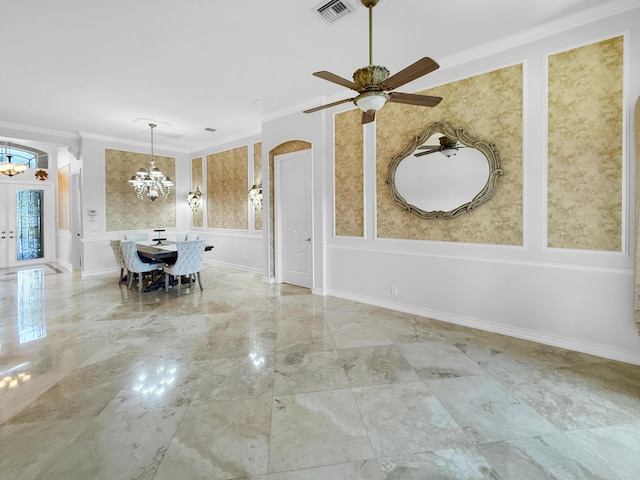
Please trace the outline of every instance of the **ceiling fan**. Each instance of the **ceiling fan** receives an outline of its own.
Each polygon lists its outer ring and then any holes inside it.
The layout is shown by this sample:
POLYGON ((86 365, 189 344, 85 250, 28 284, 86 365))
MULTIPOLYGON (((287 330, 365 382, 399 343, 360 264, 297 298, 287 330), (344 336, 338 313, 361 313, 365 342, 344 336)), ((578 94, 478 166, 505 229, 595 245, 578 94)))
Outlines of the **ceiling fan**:
POLYGON ((375 120, 375 113, 379 110, 388 102, 393 102, 421 106, 434 107, 441 101, 441 97, 395 92, 388 92, 437 69, 439 65, 429 57, 424 57, 416 62, 391 76, 389 71, 386 67, 373 65, 372 44, 372 29, 373 7, 377 5, 380 0, 361 0, 361 3, 369 10, 369 65, 355 71, 353 75, 354 82, 327 71, 320 71, 312 74, 323 79, 351 89, 358 92, 358 96, 341 100, 325 105, 306 110, 302 113, 311 113, 351 101, 362 110, 362 124, 370 123, 375 120))
POLYGON ((416 157, 418 157, 426 155, 437 152, 440 152, 446 156, 449 157, 456 155, 457 150, 465 147, 456 140, 446 136, 440 136, 439 141, 440 145, 436 146, 432 145, 425 145, 418 147, 418 150, 424 150, 413 155, 416 157))

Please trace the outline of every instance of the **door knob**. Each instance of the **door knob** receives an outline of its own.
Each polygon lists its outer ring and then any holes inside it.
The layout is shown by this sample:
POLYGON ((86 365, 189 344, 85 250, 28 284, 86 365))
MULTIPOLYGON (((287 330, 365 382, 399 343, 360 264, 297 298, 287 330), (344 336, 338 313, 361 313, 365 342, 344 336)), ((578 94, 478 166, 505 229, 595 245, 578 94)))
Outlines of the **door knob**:
POLYGON ((312 239, 309 238, 305 239, 306 242, 310 242, 311 240, 312 239))

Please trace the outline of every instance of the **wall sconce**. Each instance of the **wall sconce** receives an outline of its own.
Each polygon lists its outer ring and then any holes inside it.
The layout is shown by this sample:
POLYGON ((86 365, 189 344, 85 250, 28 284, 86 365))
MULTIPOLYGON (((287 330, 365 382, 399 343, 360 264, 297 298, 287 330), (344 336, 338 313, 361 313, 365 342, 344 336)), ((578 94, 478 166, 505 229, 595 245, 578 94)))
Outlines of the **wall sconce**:
POLYGON ((188 193, 187 198, 188 203, 193 213, 201 207, 202 203, 202 194, 197 186, 195 190, 188 193))
POLYGON ((256 208, 262 208, 262 184, 254 184, 249 191, 248 194, 252 204, 256 208))

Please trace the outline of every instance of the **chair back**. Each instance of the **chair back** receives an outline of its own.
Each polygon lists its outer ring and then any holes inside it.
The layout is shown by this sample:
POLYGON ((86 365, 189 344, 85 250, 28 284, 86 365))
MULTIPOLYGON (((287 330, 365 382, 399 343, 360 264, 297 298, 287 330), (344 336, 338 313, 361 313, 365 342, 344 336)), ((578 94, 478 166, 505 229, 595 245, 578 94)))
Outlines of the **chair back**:
POLYGON ((132 272, 139 272, 148 270, 147 265, 140 259, 138 255, 136 242, 132 241, 121 241, 120 244, 125 264, 127 269, 132 272))
POLYGON ((198 240, 200 239, 200 238, 198 234, 190 233, 177 233, 176 236, 176 241, 179 242, 198 240))
POLYGON ((121 240, 111 240, 110 245, 113 251, 114 256, 119 267, 123 269, 127 269, 121 247, 121 240))
POLYGON ((137 242, 138 241, 146 241, 150 238, 148 233, 140 232, 135 232, 133 233, 129 233, 125 234, 125 240, 137 242))
POLYGON ((186 241, 176 243, 177 251, 177 259, 175 264, 170 266, 170 270, 173 275, 185 275, 202 271, 204 262, 205 240, 186 241))

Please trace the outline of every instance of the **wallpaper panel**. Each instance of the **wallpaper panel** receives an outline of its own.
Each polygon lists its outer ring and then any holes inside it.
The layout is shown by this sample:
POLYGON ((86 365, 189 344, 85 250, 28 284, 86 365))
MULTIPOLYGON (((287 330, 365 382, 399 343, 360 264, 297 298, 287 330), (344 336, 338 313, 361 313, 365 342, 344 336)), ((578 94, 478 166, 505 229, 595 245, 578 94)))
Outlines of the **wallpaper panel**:
POLYGON ((390 238, 482 243, 489 244, 522 245, 523 228, 522 183, 522 65, 519 64, 430 89, 419 93, 444 97, 442 102, 434 108, 419 107, 392 103, 386 105, 377 115, 377 180, 377 235, 381 238, 390 238), (470 213, 451 219, 422 219, 404 210, 393 202, 386 180, 390 159, 405 148, 413 137, 421 134, 427 126, 436 121, 444 121, 454 128, 461 128, 476 139, 495 144, 504 174, 498 182, 497 191, 493 198, 470 213))
MULTIPOLYGON (((105 156, 106 231, 113 231, 150 229, 159 228, 176 228, 175 190, 171 192, 167 201, 161 197, 153 202, 147 199, 139 200, 128 181, 138 168, 142 167, 149 170, 150 155, 117 150, 105 149, 105 156)), ((176 178, 175 158, 158 156, 154 156, 156 166, 164 173, 172 179, 176 178)))
POLYGON ((59 168, 57 173, 58 181, 58 229, 63 230, 70 230, 70 165, 59 168))
MULTIPOLYGON (((262 184, 262 143, 258 142, 253 145, 254 157, 254 179, 253 184, 262 184)), ((256 208, 254 218, 254 229, 258 231, 262 230, 262 210, 256 208)))
POLYGON ((207 156, 207 228, 248 229, 248 203, 247 198, 248 171, 247 167, 248 155, 248 146, 244 146, 207 156))
MULTIPOLYGON (((203 192, 203 172, 202 157, 192 158, 191 165, 192 178, 191 183, 191 191, 192 191, 199 187, 200 191, 203 192)), ((192 227, 203 227, 203 215, 204 217, 203 209, 206 208, 206 202, 203 202, 203 206, 195 212, 192 211, 192 227)))
POLYGON ((335 236, 347 236, 364 237, 364 210, 363 159, 364 155, 363 146, 363 129, 361 125, 361 112, 358 108, 335 115, 335 236))
POLYGON ((622 139, 623 37, 617 37, 550 56, 548 63, 548 247, 620 251, 622 247, 622 139))

